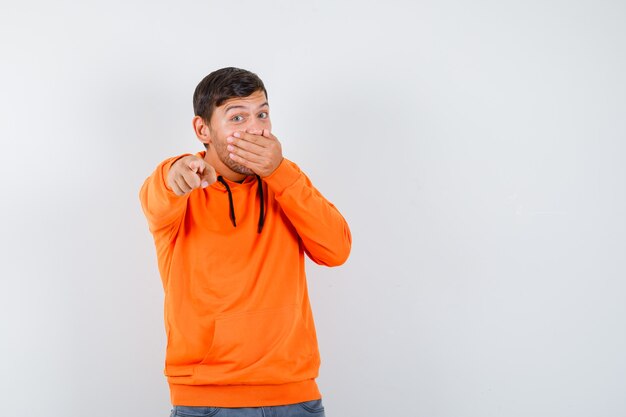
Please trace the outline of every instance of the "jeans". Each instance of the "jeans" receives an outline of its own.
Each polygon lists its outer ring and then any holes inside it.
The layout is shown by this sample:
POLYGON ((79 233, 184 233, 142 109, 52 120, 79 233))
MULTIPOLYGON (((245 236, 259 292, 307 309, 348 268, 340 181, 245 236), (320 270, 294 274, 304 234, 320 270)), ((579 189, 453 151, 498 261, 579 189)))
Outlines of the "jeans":
POLYGON ((244 407, 236 408, 216 407, 194 406, 173 406, 170 417, 268 417, 325 417, 324 408, 321 399, 287 405, 256 407, 244 407))

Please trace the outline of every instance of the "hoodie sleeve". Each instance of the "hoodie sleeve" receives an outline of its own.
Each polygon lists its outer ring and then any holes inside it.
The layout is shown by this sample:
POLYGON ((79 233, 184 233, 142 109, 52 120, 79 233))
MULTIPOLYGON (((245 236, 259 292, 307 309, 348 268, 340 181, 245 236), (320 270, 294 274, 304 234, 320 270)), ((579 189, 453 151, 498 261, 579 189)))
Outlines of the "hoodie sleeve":
POLYGON ((297 231, 303 243, 305 251, 310 258, 317 264, 329 266, 335 266, 343 264, 348 258, 351 248, 351 232, 346 221, 334 205, 324 198, 320 192, 314 187, 309 179, 296 164, 284 158, 278 168, 271 174, 263 179, 274 193, 277 201, 285 214, 297 231))
POLYGON ((140 189, 139 196, 143 211, 147 219, 150 231, 154 234, 161 234, 166 233, 170 241, 174 236, 186 207, 186 205, 190 192, 184 196, 178 196, 168 187, 166 182, 168 173, 172 165, 179 159, 190 154, 185 154, 169 158, 159 164, 154 171, 145 181, 140 189))

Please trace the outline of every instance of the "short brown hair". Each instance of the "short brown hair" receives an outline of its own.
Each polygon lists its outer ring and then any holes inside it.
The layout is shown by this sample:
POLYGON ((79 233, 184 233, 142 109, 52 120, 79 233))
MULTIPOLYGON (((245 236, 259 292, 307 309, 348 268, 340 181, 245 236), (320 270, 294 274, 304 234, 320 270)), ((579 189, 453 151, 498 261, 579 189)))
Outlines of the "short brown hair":
POLYGON ((257 91, 263 91, 267 99, 267 92, 261 79, 255 74, 246 70, 233 67, 227 67, 212 72, 203 79, 196 87, 193 97, 193 102, 194 112, 196 116, 200 116, 206 123, 210 123, 211 116, 215 108, 220 106, 225 101, 232 98, 241 97, 247 97, 257 91))

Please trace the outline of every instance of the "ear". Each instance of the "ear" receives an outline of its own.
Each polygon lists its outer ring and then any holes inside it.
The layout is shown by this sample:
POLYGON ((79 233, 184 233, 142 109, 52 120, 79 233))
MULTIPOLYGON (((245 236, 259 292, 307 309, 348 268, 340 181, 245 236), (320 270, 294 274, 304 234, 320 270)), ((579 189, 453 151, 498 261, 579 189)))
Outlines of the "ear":
POLYGON ((207 145, 211 143, 212 139, 210 135, 210 131, 209 127, 205 122, 200 116, 195 116, 192 120, 193 129, 198 139, 203 143, 207 145))

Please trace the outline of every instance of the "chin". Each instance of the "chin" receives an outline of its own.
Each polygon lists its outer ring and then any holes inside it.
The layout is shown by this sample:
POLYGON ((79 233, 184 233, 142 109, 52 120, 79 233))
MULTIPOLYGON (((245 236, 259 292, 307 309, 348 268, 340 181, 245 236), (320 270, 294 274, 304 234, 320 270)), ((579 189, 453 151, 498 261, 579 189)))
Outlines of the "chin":
POLYGON ((229 158, 228 162, 224 161, 225 163, 233 172, 244 175, 255 175, 255 173, 250 169, 234 162, 229 158))
POLYGON ((234 172, 245 175, 255 175, 255 173, 250 169, 249 168, 238 165, 238 166, 230 168, 234 171, 234 172))

